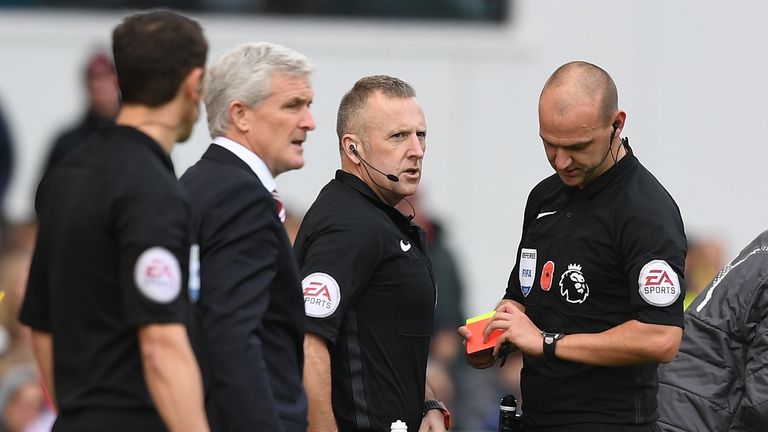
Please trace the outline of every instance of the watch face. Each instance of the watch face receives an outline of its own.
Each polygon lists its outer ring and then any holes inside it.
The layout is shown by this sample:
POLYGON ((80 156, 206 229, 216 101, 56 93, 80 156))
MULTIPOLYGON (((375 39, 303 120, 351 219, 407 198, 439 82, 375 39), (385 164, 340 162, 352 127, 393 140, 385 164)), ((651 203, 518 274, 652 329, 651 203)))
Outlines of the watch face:
POLYGON ((554 341, 554 337, 549 335, 548 335, 544 337, 544 342, 547 344, 552 344, 554 341))

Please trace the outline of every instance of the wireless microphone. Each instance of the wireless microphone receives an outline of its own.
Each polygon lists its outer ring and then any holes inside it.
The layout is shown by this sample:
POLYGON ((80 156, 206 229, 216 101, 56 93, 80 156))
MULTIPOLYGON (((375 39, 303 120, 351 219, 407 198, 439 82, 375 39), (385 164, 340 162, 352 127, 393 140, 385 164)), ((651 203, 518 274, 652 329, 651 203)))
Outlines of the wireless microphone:
MULTIPOLYGON (((392 174, 387 174, 374 167, 364 160, 361 156, 357 150, 355 142, 349 145, 348 149, 367 166, 385 176, 389 180, 393 182, 399 182, 399 178, 392 174)), ((414 207, 410 202, 410 201, 403 197, 403 200, 411 207, 412 211, 411 215, 406 216, 409 221, 413 220, 416 214, 416 211, 414 207)), ((382 187, 376 181, 371 178, 378 187, 382 187)))
POLYGON ((501 399, 500 404, 498 431, 501 432, 519 432, 521 428, 520 420, 517 414, 517 406, 516 399, 513 394, 508 394, 501 399))
POLYGON ((387 174, 376 168, 363 159, 357 150, 356 145, 353 143, 349 145, 349 150, 366 165, 375 171, 385 176, 389 180, 393 182, 399 182, 399 178, 392 174, 387 174))

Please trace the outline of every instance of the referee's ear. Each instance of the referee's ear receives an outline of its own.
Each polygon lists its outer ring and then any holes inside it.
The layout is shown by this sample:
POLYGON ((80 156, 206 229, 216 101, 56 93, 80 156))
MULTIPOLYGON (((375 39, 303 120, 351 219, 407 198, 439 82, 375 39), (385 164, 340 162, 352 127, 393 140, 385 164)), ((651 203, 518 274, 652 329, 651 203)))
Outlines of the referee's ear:
POLYGON ((359 165, 361 163, 359 157, 356 155, 360 148, 359 141, 357 136, 353 134, 344 134, 341 139, 341 148, 344 160, 348 160, 355 165, 359 165))

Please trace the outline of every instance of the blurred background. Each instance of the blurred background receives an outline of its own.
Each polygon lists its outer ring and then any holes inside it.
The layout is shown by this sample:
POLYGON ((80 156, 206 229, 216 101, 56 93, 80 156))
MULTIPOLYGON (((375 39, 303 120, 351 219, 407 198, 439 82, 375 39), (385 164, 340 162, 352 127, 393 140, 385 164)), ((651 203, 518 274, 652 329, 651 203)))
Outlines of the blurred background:
MULTIPOLYGON (((502 370, 467 372, 456 356, 455 327, 465 318, 491 310, 503 293, 515 256, 528 191, 551 172, 538 137, 537 102, 541 87, 557 66, 572 60, 586 60, 607 69, 618 85, 620 107, 629 114, 624 132, 641 162, 655 174, 675 198, 681 210, 691 242, 687 282, 694 292, 707 284, 721 266, 764 228, 767 205, 759 198, 768 159, 768 146, 762 142, 768 131, 768 56, 762 49, 768 37, 768 3, 756 1, 722 2, 703 0, 608 2, 597 0, 173 0, 165 2, 105 0, 0 0, 0 192, 7 177, 2 215, 4 220, 0 313, 7 335, 0 334, 0 374, 7 369, 24 378, 26 372, 11 369, 30 357, 23 343, 25 330, 15 325, 15 308, 23 290, 34 237, 33 198, 38 179, 72 137, 113 114, 115 99, 98 79, 112 71, 99 52, 109 53, 111 30, 129 11, 166 5, 200 20, 210 44, 209 60, 245 41, 267 41, 283 44, 304 53, 316 63, 314 113, 318 126, 305 143, 306 166, 278 177, 281 194, 297 222, 339 165, 335 125, 336 108, 342 95, 363 75, 390 73, 413 84, 428 119, 428 144, 421 190, 416 205, 441 255, 432 257, 445 268, 438 276, 441 298, 431 376, 445 379, 443 394, 450 395, 464 430, 483 430, 482 421, 493 423, 501 393, 515 390, 515 360, 502 370)), ((172 156, 179 176, 201 156, 210 141, 203 115, 190 141, 177 147, 172 156)), ((3 379, 0 383, 0 405, 13 399, 3 399, 3 379)))

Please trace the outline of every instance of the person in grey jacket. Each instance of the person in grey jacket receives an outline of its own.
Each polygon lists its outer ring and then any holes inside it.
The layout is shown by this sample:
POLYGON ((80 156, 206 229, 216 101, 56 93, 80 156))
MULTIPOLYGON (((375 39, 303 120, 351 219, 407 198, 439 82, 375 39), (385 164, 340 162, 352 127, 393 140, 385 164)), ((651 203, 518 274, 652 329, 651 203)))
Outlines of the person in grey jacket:
POLYGON ((765 431, 768 421, 768 288, 768 231, 764 231, 740 252, 736 258, 722 269, 686 311, 685 318, 685 329, 679 352, 674 361, 659 368, 659 382, 658 403, 660 410, 659 424, 664 432, 718 431, 741 432, 765 431))

